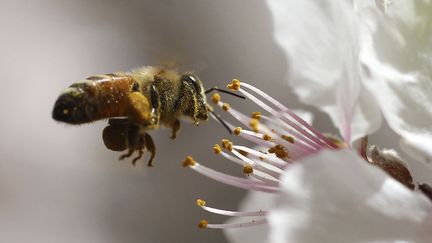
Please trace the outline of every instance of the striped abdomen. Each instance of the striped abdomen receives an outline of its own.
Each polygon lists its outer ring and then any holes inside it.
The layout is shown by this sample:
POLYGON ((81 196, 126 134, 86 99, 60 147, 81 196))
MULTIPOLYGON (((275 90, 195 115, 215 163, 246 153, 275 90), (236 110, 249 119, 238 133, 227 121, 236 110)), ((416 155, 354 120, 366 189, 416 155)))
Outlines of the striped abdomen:
POLYGON ((128 105, 127 96, 132 90, 137 89, 138 85, 129 74, 122 73, 109 74, 93 76, 73 84, 68 88, 64 90, 55 103, 53 111, 53 119, 72 124, 80 124, 111 117, 121 116, 125 116, 127 111, 128 105))

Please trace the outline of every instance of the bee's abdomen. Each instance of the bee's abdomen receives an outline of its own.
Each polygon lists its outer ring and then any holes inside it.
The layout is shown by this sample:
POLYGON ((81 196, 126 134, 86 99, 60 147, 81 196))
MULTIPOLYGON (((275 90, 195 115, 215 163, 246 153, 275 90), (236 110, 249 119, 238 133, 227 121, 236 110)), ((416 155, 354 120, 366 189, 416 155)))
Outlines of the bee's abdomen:
POLYGON ((63 92, 57 100, 54 107, 53 114, 53 118, 57 120, 73 124, 78 124, 85 123, 101 119, 118 116, 124 116, 127 109, 127 96, 130 92, 135 82, 130 75, 122 73, 117 73, 115 74, 110 74, 98 75, 90 77, 85 80, 77 82, 73 84, 63 92))

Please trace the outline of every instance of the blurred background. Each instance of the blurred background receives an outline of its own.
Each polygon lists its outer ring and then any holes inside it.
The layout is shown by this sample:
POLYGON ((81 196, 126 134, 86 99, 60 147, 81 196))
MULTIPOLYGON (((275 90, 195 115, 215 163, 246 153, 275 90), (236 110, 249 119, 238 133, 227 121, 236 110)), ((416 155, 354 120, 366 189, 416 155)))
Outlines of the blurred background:
MULTIPOLYGON (((226 242, 223 232, 218 230, 199 230, 196 223, 204 217, 211 222, 222 223, 226 218, 208 214, 194 205, 197 198, 206 199, 209 204, 226 209, 237 209, 245 191, 218 183, 181 167, 181 161, 189 154, 199 161, 219 170, 240 175, 242 169, 213 154, 211 147, 222 138, 229 136, 224 128, 212 120, 197 127, 184 123, 177 140, 169 140, 170 131, 166 129, 151 132, 158 149, 154 168, 146 168, 147 156, 134 168, 128 160, 118 161, 119 153, 109 151, 104 147, 101 136, 106 120, 86 125, 72 126, 58 123, 51 119, 52 107, 59 93, 72 83, 92 75, 132 69, 144 65, 177 64, 180 70, 196 70, 206 87, 223 86, 235 77, 261 88, 291 107, 312 110, 316 116, 316 126, 323 131, 335 132, 328 118, 314 109, 299 104, 283 80, 286 72, 287 60, 273 41, 271 17, 264 2, 256 0, 246 2, 239 0, 208 1, 190 0, 185 1, 131 0, 124 1, 100 0, 51 0, 21 1, 3 0, 0 10, 1 41, 0 50, 1 89, 0 104, 2 115, 0 130, 0 236, 2 242, 182 242, 226 242)), ((385 136, 375 136, 376 143, 396 147, 396 137, 384 128, 385 136)), ((248 112, 254 110, 250 103, 229 97, 223 98, 232 104, 248 112)))

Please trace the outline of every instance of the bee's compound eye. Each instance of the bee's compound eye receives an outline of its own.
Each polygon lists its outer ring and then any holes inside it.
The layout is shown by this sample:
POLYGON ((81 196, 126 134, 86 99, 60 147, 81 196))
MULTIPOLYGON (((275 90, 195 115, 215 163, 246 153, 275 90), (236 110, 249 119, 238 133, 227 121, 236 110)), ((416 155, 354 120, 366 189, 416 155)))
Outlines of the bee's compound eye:
POLYGON ((126 150, 128 146, 127 143, 127 126, 119 125, 110 125, 106 127, 105 127, 103 131, 103 139, 105 146, 109 149, 113 151, 122 151, 126 150))
POLYGON ((190 74, 186 74, 182 76, 182 80, 185 82, 192 84, 196 91, 199 92, 200 92, 201 89, 200 86, 199 82, 196 77, 190 74))

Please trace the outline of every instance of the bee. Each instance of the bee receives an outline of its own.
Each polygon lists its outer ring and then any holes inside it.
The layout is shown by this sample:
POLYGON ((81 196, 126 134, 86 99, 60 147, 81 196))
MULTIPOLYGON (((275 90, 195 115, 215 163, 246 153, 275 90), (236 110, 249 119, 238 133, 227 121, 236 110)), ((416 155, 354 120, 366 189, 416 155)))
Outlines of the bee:
POLYGON ((145 149, 151 153, 147 166, 151 166, 156 154, 156 147, 152 138, 148 133, 149 130, 154 130, 164 126, 172 130, 171 139, 175 139, 180 127, 180 117, 189 117, 195 125, 207 120, 210 114, 220 122, 231 132, 229 127, 212 109, 207 103, 206 94, 216 90, 236 96, 244 99, 245 97, 214 87, 206 91, 200 79, 192 72, 179 73, 178 71, 161 67, 147 66, 127 72, 121 72, 92 76, 82 81, 76 82, 62 92, 55 102, 52 114, 53 119, 70 124, 82 124, 108 118, 108 125, 104 128, 102 136, 105 146, 109 149, 115 151, 123 151, 128 150, 126 154, 121 155, 119 159, 129 158, 136 150, 138 154, 132 161, 133 165, 143 156, 145 149))

